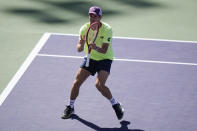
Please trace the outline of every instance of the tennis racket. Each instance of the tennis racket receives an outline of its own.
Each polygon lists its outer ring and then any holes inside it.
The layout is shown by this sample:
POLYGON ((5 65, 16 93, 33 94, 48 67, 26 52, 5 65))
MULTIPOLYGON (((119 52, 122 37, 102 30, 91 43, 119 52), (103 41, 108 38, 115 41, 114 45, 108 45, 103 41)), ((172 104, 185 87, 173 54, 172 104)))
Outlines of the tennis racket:
POLYGON ((86 64, 86 65, 84 66, 89 67, 90 56, 91 50, 90 45, 94 43, 97 37, 99 30, 99 25, 101 25, 97 22, 93 22, 95 23, 92 23, 88 29, 86 36, 86 41, 88 49, 88 52, 86 64))

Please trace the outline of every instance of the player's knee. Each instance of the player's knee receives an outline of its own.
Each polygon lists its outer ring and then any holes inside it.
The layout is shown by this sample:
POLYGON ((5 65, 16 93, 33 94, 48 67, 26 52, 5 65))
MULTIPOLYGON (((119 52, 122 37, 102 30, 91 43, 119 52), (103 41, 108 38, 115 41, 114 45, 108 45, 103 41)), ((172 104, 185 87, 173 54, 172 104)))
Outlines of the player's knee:
POLYGON ((102 92, 103 88, 102 84, 98 82, 96 82, 95 85, 97 89, 101 92, 102 92))
POLYGON ((73 88, 79 88, 81 84, 82 83, 78 80, 75 80, 73 84, 73 88))

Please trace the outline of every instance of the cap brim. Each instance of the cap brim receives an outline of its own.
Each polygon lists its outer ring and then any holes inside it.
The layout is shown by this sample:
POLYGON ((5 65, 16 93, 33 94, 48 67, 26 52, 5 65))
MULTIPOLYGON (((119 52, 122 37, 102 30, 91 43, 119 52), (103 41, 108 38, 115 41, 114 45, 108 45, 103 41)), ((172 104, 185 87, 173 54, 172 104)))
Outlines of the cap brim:
POLYGON ((92 14, 97 15, 95 12, 89 12, 89 14, 92 14))

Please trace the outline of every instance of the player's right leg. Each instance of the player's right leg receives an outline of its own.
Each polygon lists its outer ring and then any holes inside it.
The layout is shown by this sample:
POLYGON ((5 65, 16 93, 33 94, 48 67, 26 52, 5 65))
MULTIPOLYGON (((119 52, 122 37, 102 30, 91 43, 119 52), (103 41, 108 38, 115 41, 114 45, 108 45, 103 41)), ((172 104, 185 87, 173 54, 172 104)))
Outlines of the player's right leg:
POLYGON ((79 89, 83 82, 90 76, 90 72, 82 68, 80 68, 77 73, 76 77, 73 83, 71 90, 70 98, 71 100, 75 100, 77 97, 79 93, 79 89))
POLYGON ((70 103, 66 108, 64 111, 64 112, 61 118, 63 119, 67 119, 71 117, 71 116, 74 112, 74 102, 76 99, 79 93, 79 89, 83 82, 89 77, 91 73, 88 71, 82 68, 81 67, 78 71, 75 79, 72 86, 70 96, 70 103))

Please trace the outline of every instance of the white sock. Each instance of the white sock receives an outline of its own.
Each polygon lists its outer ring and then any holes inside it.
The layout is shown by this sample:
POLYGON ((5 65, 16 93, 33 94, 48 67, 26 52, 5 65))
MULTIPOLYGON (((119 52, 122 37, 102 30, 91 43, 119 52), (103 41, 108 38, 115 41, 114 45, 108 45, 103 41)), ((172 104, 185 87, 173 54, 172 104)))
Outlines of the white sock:
POLYGON ((68 104, 72 107, 70 108, 74 108, 74 104, 75 100, 70 100, 70 104, 68 104))
POLYGON ((112 105, 112 106, 118 103, 113 97, 110 99, 110 101, 112 105))

